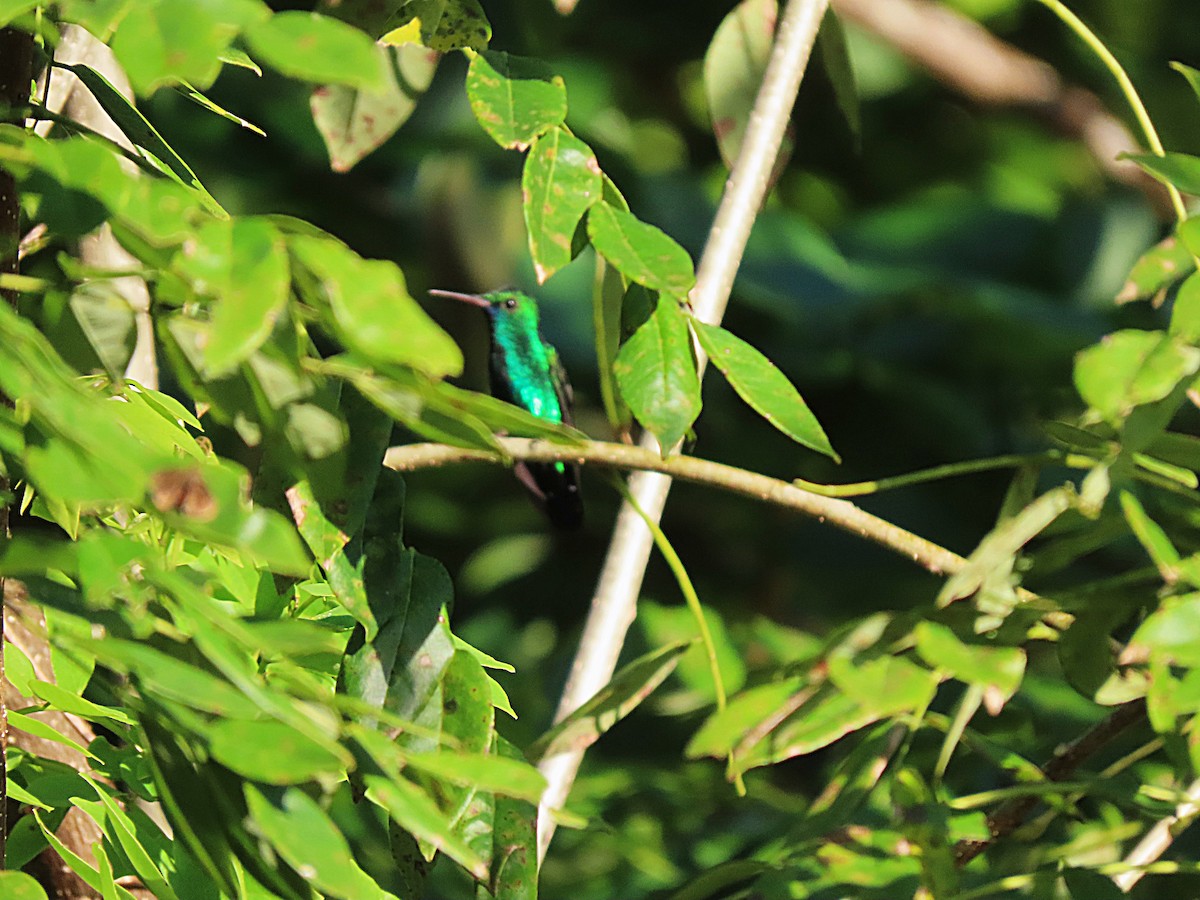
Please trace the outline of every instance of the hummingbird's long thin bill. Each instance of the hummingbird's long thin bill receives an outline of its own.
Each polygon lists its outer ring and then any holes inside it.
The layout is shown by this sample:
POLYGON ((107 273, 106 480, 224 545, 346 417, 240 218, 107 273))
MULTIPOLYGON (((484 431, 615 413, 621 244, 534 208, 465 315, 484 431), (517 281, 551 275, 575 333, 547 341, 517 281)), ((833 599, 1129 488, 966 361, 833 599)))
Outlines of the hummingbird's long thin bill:
POLYGON ((431 289, 427 292, 431 296, 455 300, 486 308, 491 306, 490 302, 481 296, 437 289, 431 289))

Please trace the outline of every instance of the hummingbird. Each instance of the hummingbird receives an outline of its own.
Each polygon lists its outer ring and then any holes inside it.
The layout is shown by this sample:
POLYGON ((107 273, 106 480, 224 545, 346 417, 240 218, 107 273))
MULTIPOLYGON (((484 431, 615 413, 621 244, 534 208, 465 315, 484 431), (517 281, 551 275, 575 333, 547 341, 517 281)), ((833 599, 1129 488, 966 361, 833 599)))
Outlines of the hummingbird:
MULTIPOLYGON (((478 295, 431 289, 430 295, 464 302, 483 308, 488 313, 490 338, 489 379, 491 394, 549 422, 573 426, 573 391, 555 348, 541 337, 537 302, 529 295, 513 290, 500 290, 478 295)), ((582 523, 583 509, 579 486, 579 470, 576 464, 564 462, 540 463, 519 462, 515 467, 516 474, 554 525, 561 529, 575 529, 582 523)))

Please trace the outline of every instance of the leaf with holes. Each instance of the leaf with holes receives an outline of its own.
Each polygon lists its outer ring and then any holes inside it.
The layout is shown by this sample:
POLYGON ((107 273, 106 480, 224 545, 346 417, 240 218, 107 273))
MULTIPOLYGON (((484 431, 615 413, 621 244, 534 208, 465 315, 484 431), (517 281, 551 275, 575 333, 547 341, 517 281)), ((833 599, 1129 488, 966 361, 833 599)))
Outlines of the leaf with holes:
POLYGON ((508 149, 525 149, 540 135, 564 123, 567 110, 566 90, 562 79, 541 61, 511 55, 505 52, 485 51, 472 60, 467 74, 466 87, 472 111, 482 127, 499 145, 508 149))

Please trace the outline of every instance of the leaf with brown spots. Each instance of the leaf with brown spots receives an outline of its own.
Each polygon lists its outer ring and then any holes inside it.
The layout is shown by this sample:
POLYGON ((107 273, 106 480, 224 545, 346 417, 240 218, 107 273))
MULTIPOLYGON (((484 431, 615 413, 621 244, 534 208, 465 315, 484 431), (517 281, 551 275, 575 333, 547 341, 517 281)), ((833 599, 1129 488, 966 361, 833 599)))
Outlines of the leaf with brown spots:
POLYGON ((583 213, 600 198, 602 187, 600 168, 590 147, 560 126, 537 138, 526 160, 522 181, 525 220, 528 232, 530 251, 538 281, 542 283, 572 260, 572 238, 583 213))

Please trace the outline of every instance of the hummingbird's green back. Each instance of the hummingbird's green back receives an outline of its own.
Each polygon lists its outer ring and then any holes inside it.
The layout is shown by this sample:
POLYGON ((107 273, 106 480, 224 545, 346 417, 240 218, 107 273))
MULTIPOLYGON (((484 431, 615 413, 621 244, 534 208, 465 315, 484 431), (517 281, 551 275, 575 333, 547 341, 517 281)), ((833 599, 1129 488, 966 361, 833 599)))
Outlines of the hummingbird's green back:
MULTIPOLYGON (((461 301, 485 308, 489 316, 491 341, 489 375, 491 393, 498 398, 515 405, 546 421, 572 426, 572 394, 569 382, 554 347, 541 338, 538 309, 534 299, 518 291, 494 291, 480 296, 435 290, 431 294, 461 301)), ((579 487, 579 473, 577 464, 558 461, 546 463, 518 463, 514 469, 556 526, 565 529, 577 528, 583 520, 583 507, 579 487)))
POLYGON ((491 380, 493 393, 548 421, 563 423, 569 415, 565 409, 561 371, 554 347, 541 338, 536 301, 523 293, 512 291, 499 291, 483 295, 490 302, 489 313, 492 319, 491 380))

